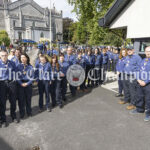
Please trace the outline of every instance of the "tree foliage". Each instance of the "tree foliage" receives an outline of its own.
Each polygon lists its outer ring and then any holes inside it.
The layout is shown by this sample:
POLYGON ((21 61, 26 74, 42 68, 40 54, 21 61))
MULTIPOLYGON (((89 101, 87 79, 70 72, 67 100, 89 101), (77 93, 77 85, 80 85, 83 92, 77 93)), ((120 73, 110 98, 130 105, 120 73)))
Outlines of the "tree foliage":
POLYGON ((10 42, 10 38, 8 37, 8 33, 6 31, 2 30, 0 32, 0 45, 4 42, 5 45, 8 46, 9 46, 10 42))
POLYGON ((74 12, 76 13, 78 17, 78 21, 76 25, 77 25, 74 33, 76 38, 76 42, 77 42, 80 44, 99 45, 102 44, 104 45, 107 44, 117 46, 121 46, 125 39, 125 34, 124 30, 115 30, 113 31, 106 28, 99 27, 98 20, 103 17, 112 4, 113 4, 114 0, 68 0, 69 4, 73 5, 74 7, 73 13, 74 12))

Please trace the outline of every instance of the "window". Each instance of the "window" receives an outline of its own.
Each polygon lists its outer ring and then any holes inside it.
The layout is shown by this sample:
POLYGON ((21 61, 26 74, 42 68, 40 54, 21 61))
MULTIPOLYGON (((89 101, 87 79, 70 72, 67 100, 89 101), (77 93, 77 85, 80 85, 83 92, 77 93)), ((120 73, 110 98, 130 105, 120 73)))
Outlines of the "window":
POLYGON ((148 42, 141 42, 141 47, 140 51, 143 52, 144 52, 146 47, 149 46, 150 46, 150 41, 148 42))
POLYGON ((45 33, 41 32, 40 37, 43 38, 44 38, 44 34, 45 33))

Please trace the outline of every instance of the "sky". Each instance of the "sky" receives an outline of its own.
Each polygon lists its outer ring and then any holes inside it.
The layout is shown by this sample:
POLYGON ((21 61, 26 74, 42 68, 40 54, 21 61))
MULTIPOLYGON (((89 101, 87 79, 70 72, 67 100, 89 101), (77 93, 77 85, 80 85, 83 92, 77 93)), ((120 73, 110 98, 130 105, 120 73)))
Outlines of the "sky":
MULTIPOLYGON (((51 0, 52 7, 53 7, 53 3, 55 7, 58 11, 63 10, 63 17, 67 17, 72 18, 75 22, 77 20, 76 17, 75 13, 72 13, 73 7, 74 6, 70 6, 67 1, 68 0, 51 0)), ((50 0, 33 0, 36 2, 41 6, 44 7, 50 7, 50 0)), ((13 0, 11 1, 15 1, 17 0, 13 0)))

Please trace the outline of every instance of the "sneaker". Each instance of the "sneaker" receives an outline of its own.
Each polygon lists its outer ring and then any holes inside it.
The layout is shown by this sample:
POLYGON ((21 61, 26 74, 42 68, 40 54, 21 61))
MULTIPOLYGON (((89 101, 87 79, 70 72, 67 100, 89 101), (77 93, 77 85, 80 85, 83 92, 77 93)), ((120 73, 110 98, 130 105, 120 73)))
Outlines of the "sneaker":
POLYGON ((16 119, 12 119, 12 122, 17 123, 15 124, 19 123, 19 120, 15 118, 16 119))
POLYGON ((138 112, 137 109, 133 109, 135 110, 131 110, 130 113, 131 114, 140 114, 144 112, 138 112))
POLYGON ((41 107, 38 112, 41 113, 43 110, 41 107))
POLYGON ((8 126, 7 122, 3 122, 2 124, 2 128, 6 128, 8 126))
POLYGON ((128 110, 136 109, 137 108, 133 105, 130 105, 125 108, 128 110))
POLYGON ((145 123, 146 122, 150 121, 150 116, 149 115, 145 115, 147 116, 144 118, 145 123))
POLYGON ((47 112, 51 112, 51 108, 47 108, 47 112))

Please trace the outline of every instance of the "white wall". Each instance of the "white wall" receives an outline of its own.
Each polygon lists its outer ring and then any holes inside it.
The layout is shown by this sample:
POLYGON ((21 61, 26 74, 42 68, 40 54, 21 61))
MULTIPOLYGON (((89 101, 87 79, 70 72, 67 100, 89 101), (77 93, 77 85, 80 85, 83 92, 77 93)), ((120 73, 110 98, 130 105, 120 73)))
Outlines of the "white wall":
POLYGON ((134 0, 114 21, 111 25, 110 27, 111 29, 123 27, 127 27, 127 38, 143 38, 150 37, 150 0, 134 0))

